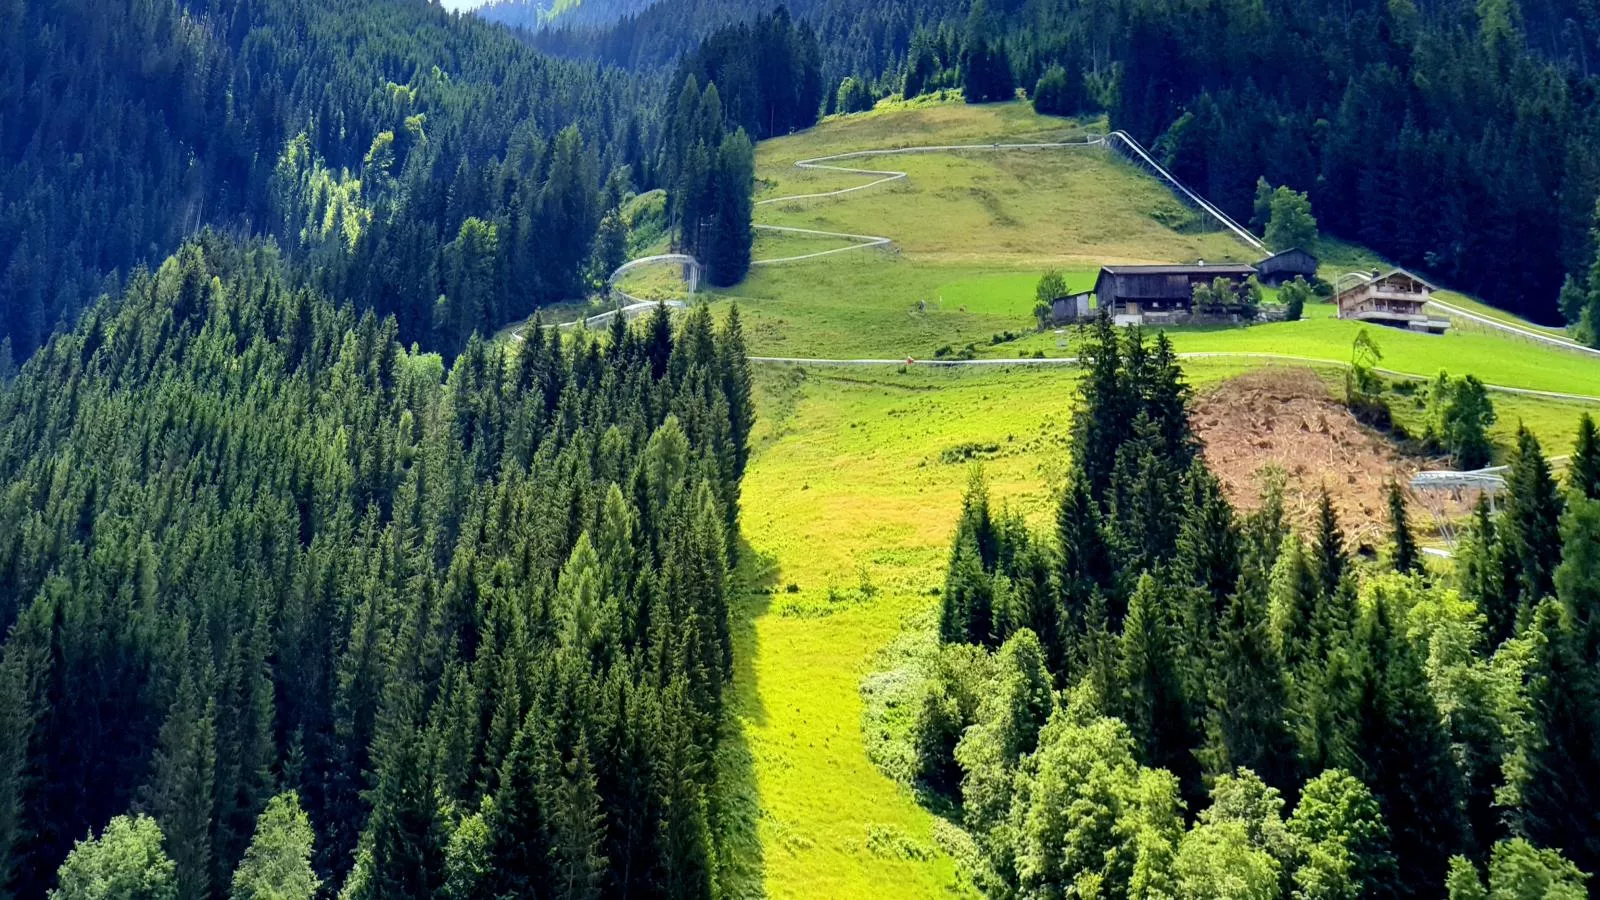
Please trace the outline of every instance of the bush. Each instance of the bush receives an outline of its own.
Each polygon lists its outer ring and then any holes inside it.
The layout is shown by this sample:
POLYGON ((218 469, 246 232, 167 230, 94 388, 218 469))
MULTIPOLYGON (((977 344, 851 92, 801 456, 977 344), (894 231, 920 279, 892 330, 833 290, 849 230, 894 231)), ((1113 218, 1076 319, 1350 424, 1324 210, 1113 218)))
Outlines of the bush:
POLYGON ((846 114, 866 111, 872 109, 875 102, 871 89, 865 81, 849 76, 842 81, 837 94, 837 111, 841 114, 846 114))
POLYGON ((1050 67, 1040 78, 1033 91, 1033 105, 1036 112, 1045 115, 1069 115, 1080 111, 1083 106, 1080 90, 1076 89, 1066 70, 1058 64, 1050 67))
POLYGON ((1312 296, 1312 287, 1302 278, 1298 276, 1291 282, 1284 285, 1280 291, 1280 299, 1285 308, 1285 317, 1287 321, 1297 321, 1302 318, 1305 304, 1312 296))

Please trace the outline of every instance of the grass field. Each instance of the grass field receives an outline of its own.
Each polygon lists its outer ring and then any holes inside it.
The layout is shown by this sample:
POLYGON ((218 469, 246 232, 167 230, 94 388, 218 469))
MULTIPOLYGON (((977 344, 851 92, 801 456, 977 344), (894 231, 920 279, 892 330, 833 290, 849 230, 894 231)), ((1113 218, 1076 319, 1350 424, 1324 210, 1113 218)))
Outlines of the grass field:
MULTIPOLYGON (((1052 490, 1064 477, 1077 375, 1071 369, 834 369, 763 366, 757 369, 757 423, 743 493, 743 530, 749 545, 740 572, 748 589, 736 610, 737 672, 733 691, 734 741, 743 800, 758 840, 737 863, 736 895, 781 898, 919 898, 968 895, 936 836, 936 818, 870 762, 863 733, 861 684, 885 646, 907 631, 929 628, 946 564, 947 546, 972 458, 983 462, 995 501, 1008 503, 1041 525, 1051 514, 1052 490)), ((1530 422, 1553 455, 1567 452, 1579 406, 1542 400, 1498 398, 1502 438, 1516 418, 1530 422)), ((1185 366, 1189 381, 1200 388, 1242 372, 1247 363, 1206 360, 1185 366)))
MULTIPOLYGON (((972 345, 981 356, 1066 355, 1053 332, 995 344, 995 337, 1032 329, 1033 287, 1044 269, 1061 269, 1074 289, 1088 289, 1100 264, 1120 262, 1253 259, 1257 254, 1222 232, 1198 233, 1198 218, 1155 180, 1101 148, 914 154, 839 160, 836 165, 907 172, 910 177, 842 196, 769 204, 757 208, 757 221, 818 230, 888 235, 895 245, 754 269, 743 283, 712 297, 741 299, 753 354, 808 357, 929 358, 938 348, 972 345)), ((1104 126, 1035 115, 1022 103, 973 107, 946 103, 835 118, 812 130, 762 143, 757 150, 758 200, 865 184, 872 176, 797 169, 794 161, 850 151, 919 145, 1072 140, 1104 126)), ((1595 360, 1472 325, 1441 337, 1377 329, 1387 368, 1429 376, 1442 369, 1506 386, 1600 395, 1600 366, 1595 360)), ((1222 329, 1176 329, 1171 333, 1182 352, 1286 353, 1333 361, 1346 360, 1359 325, 1334 319, 1330 305, 1309 308, 1307 321, 1222 329)), ((797 255, 844 245, 837 239, 758 232, 755 258, 797 255)), ((1323 276, 1381 265, 1381 260, 1358 246, 1325 240, 1323 276)), ((1445 292, 1445 298, 1481 314, 1537 329, 1471 298, 1445 292)))
MULTIPOLYGON (((745 541, 736 624, 736 673, 724 763, 730 775, 723 882, 730 897, 885 899, 971 895, 940 837, 948 827, 869 760, 862 686, 892 643, 926 641, 946 563, 947 544, 972 460, 984 463, 994 497, 1043 524, 1064 471, 1077 374, 1066 368, 933 369, 926 367, 819 368, 757 366, 757 423, 742 498, 745 541)), ((765 356, 927 358, 941 345, 973 345, 981 356, 1068 355, 1053 332, 992 343, 993 336, 1030 329, 1034 285, 1044 268, 1061 268, 1073 288, 1087 288, 1102 262, 1254 258, 1227 237, 1195 233, 1192 217, 1152 180, 1100 150, 1050 151, 1040 153, 907 155, 841 161, 843 165, 908 171, 911 178, 836 198, 761 206, 757 222, 894 237, 893 248, 846 252, 811 261, 752 269, 745 282, 712 298, 739 300, 752 353, 765 356)), ((797 159, 855 150, 937 143, 1056 140, 1082 135, 1086 127, 1007 106, 932 105, 849 116, 758 146, 758 199, 848 187, 871 177, 796 170, 797 159)), ((1378 330, 1387 368, 1429 375, 1442 369, 1512 386, 1600 395, 1600 368, 1592 360, 1472 328, 1437 337, 1378 330)), ((1357 328, 1320 303, 1300 322, 1231 329, 1183 329, 1172 332, 1180 351, 1278 353, 1347 361, 1357 328)), ((1568 452, 1579 413, 1598 406, 1500 394, 1494 437, 1504 444, 1520 422, 1535 430, 1552 456, 1568 452)), ((834 238, 758 233, 755 258, 797 255, 844 245, 834 238)), ((1201 388, 1265 364, 1247 358, 1186 361, 1187 379, 1201 388)), ((1327 274, 1380 263, 1360 247, 1328 243, 1327 274)), ((640 287, 671 289, 659 274, 641 277, 640 287)), ((1331 383, 1339 370, 1321 365, 1331 383)))

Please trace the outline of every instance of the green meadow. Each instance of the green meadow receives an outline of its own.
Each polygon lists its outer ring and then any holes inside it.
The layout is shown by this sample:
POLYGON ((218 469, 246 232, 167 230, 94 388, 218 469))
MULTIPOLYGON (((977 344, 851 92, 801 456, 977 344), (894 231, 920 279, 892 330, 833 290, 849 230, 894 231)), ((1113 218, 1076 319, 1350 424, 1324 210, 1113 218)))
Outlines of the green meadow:
MULTIPOLYGON (((729 861, 735 895, 786 898, 919 898, 968 895, 949 852, 951 828, 919 804, 910 790, 881 771, 869 757, 862 682, 882 666, 881 655, 891 643, 925 641, 934 622, 949 540, 972 462, 982 463, 994 496, 1041 524, 1052 514, 1053 490, 1064 477, 1077 374, 1066 368, 940 369, 890 366, 841 368, 764 365, 757 368, 757 422, 742 500, 746 549, 739 573, 745 587, 736 615, 737 663, 729 750, 746 776, 732 805, 754 822, 757 842, 729 861)), ((1569 446, 1581 405, 1529 398, 1497 398, 1502 440, 1518 420, 1528 421, 1555 455, 1569 446)), ((1185 365, 1189 381, 1202 390, 1254 364, 1235 360, 1198 360, 1185 365)))

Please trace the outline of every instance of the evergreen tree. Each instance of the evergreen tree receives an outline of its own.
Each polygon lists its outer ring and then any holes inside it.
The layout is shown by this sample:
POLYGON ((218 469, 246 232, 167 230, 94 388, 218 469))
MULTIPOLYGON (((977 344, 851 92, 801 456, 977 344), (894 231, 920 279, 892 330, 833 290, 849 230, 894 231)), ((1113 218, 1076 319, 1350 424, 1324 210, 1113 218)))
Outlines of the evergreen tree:
POLYGON ((1358 707, 1358 741, 1354 748, 1362 779, 1373 791, 1392 836, 1394 853, 1399 866, 1397 893, 1401 897, 1436 896, 1442 890, 1450 856, 1461 847, 1464 839, 1460 800, 1460 777, 1421 663, 1404 634, 1396 627, 1389 601, 1381 596, 1371 605, 1362 624, 1364 657, 1358 707))
POLYGON ((1540 846, 1557 848, 1587 872, 1600 862, 1600 833, 1591 813, 1600 795, 1600 759, 1591 736, 1600 725, 1600 693, 1596 689, 1593 667, 1582 662, 1570 621, 1560 605, 1548 600, 1535 609, 1529 628, 1532 656, 1526 678, 1530 714, 1528 726, 1518 734, 1516 747, 1506 760, 1507 788, 1502 801, 1510 807, 1513 832, 1540 846))
POLYGON ((1421 562, 1415 539, 1410 528, 1404 493, 1397 482, 1391 481, 1388 491, 1388 504, 1393 546, 1392 551, 1391 563, 1395 571, 1402 573, 1413 573, 1421 570, 1421 562))
POLYGON ((1498 527, 1502 565, 1519 616, 1554 592, 1553 574, 1561 555, 1560 526, 1562 499, 1537 440, 1525 427, 1520 427, 1507 479, 1509 494, 1498 527))
POLYGON ((1313 568, 1318 581, 1323 602, 1331 600, 1339 589, 1349 562, 1344 546, 1343 534, 1328 491, 1324 487, 1320 493, 1317 511, 1317 526, 1313 568))
POLYGON ((205 697, 202 681, 194 676, 191 662, 179 683, 178 691, 161 730, 160 743, 153 765, 153 775, 146 794, 147 806, 166 836, 166 846, 175 867, 175 886, 180 898, 210 897, 212 872, 213 787, 216 768, 215 701, 205 697))
POLYGON ((1120 680, 1125 689, 1120 708, 1146 765, 1174 772, 1187 792, 1199 790, 1199 770, 1193 752, 1197 743, 1192 705, 1184 692, 1184 680, 1180 672, 1180 650, 1172 644, 1176 630, 1169 589, 1162 587, 1155 577, 1148 573, 1142 575, 1130 599, 1122 638, 1120 680))
POLYGON ((1201 757, 1209 774, 1222 774, 1241 768, 1257 772, 1266 784, 1280 791, 1292 791, 1296 784, 1295 745, 1286 725, 1287 694, 1281 660, 1273 643, 1264 605, 1252 590, 1243 590, 1229 597, 1211 656, 1207 685, 1209 700, 1206 718, 1206 745, 1201 757))
POLYGON ((1572 491, 1593 500, 1600 500, 1600 434, 1591 416, 1585 413, 1580 420, 1578 433, 1568 467, 1568 482, 1572 491))

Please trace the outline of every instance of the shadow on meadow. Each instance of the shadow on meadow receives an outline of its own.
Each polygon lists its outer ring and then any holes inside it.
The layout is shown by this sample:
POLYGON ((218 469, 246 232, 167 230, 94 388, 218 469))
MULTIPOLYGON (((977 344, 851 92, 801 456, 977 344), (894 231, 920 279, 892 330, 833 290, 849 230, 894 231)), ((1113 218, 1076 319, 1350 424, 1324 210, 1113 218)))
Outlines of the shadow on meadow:
POLYGON ((730 613, 734 652, 734 676, 728 691, 724 731, 718 753, 720 795, 715 811, 720 858, 718 864, 721 895, 732 900, 752 900, 765 897, 765 860, 758 829, 763 807, 754 769, 754 761, 745 732, 746 725, 763 726, 767 717, 756 679, 755 659, 759 651, 755 622, 767 613, 780 576, 776 557, 757 552, 741 538, 730 613))

